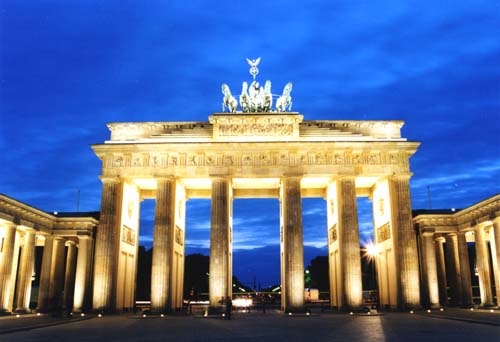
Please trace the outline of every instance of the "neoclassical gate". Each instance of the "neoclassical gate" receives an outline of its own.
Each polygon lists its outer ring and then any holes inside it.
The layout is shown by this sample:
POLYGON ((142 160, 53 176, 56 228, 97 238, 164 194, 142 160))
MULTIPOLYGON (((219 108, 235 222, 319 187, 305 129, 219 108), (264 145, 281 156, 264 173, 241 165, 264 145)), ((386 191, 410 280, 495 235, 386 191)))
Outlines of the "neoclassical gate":
POLYGON ((281 238, 282 309, 299 311, 304 305, 304 272, 301 197, 321 197, 327 200, 327 222, 330 270, 331 306, 344 309, 357 308, 362 304, 362 282, 356 196, 369 196, 372 200, 376 244, 381 248, 377 266, 381 305, 401 308, 420 306, 419 271, 416 238, 412 223, 409 187, 409 160, 420 144, 401 137, 402 121, 343 121, 303 120, 303 115, 293 112, 231 113, 211 114, 207 122, 156 122, 110 123, 111 139, 91 147, 102 161, 102 194, 101 217, 96 238, 94 266, 93 307, 100 310, 114 310, 133 306, 139 229, 139 203, 144 198, 156 198, 153 251, 151 306, 154 311, 161 312, 182 307, 186 201, 193 198, 211 198, 210 264, 209 293, 211 306, 218 306, 222 297, 231 296, 232 262, 232 202, 234 198, 280 198, 281 238))

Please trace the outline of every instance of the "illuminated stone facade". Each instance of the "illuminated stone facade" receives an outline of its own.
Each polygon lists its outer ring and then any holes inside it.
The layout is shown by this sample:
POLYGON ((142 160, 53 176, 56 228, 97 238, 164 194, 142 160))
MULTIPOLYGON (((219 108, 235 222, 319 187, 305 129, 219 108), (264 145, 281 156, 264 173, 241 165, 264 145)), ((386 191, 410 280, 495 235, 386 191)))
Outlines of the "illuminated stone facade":
POLYGON ((0 194, 0 314, 12 312, 25 313, 31 312, 29 305, 33 297, 31 293, 35 259, 35 248, 43 245, 43 252, 39 286, 38 288, 37 311, 44 312, 63 309, 76 312, 90 309, 93 244, 93 237, 98 224, 98 213, 47 213, 27 205, 4 195, 0 194))
POLYGON ((373 199, 377 236, 383 236, 380 268, 385 276, 380 282, 387 289, 381 299, 383 305, 402 308, 420 306, 420 283, 416 236, 412 226, 409 190, 409 160, 420 144, 401 138, 402 121, 304 121, 300 113, 215 113, 205 122, 172 122, 112 123, 108 125, 111 132, 110 140, 92 147, 102 162, 103 199, 100 224, 96 237, 96 252, 94 264, 94 309, 103 310, 123 309, 132 306, 137 248, 137 239, 126 243, 122 237, 125 231, 139 235, 138 216, 140 199, 156 198, 152 287, 152 309, 158 312, 181 308, 184 259, 185 202, 193 198, 208 198, 212 200, 210 251, 210 305, 216 307, 220 305, 221 299, 232 295, 232 202, 234 198, 279 198, 281 205, 281 243, 282 309, 289 311, 302 310, 304 303, 304 272, 301 197, 318 197, 327 199, 332 306, 344 309, 356 309, 362 305, 362 286, 356 196, 369 196, 373 199))
POLYGON ((420 144, 408 141, 400 136, 401 121, 305 121, 299 113, 215 113, 205 122, 110 123, 111 140, 91 147, 102 161, 102 193, 100 222, 95 213, 52 214, 44 212, 0 194, 0 311, 5 312, 29 312, 35 246, 44 246, 43 250, 37 308, 39 312, 64 309, 76 312, 90 309, 110 312, 133 308, 135 303, 140 202, 146 198, 156 199, 151 290, 151 308, 155 313, 183 308, 183 292, 186 201, 195 198, 211 198, 211 216, 209 298, 211 307, 220 307, 222 299, 232 295, 232 203, 234 198, 278 198, 280 202, 280 218, 282 310, 301 311, 304 305, 304 271, 301 198, 317 197, 326 199, 331 306, 343 310, 359 309, 363 304, 359 233, 356 197, 368 196, 373 202, 374 237, 377 253, 375 260, 380 303, 383 307, 403 309, 425 306, 455 305, 470 306, 473 302, 467 242, 475 242, 480 289, 481 306, 494 306, 494 283, 498 299, 500 286, 500 194, 461 211, 453 212, 418 211, 413 221, 409 190, 409 160, 420 144))
POLYGON ((480 304, 483 307, 497 306, 500 295, 500 193, 460 211, 421 210, 416 212, 414 221, 420 235, 419 244, 422 261, 423 301, 426 305, 434 307, 441 305, 451 305, 469 307, 473 305, 473 296, 471 278, 478 276, 480 304), (474 243, 475 261, 471 260, 467 243, 474 243), (495 289, 497 301, 495 305, 493 286, 495 289), (475 273, 471 275, 471 264, 473 264, 475 273), (448 294, 446 290, 448 286, 450 290, 448 294))

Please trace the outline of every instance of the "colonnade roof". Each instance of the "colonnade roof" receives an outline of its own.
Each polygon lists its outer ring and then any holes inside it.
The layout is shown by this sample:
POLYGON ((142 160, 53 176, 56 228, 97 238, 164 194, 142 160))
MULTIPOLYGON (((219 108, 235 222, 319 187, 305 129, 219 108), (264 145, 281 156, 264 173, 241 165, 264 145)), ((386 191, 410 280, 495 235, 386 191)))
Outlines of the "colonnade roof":
POLYGON ((43 235, 55 235, 66 236, 87 235, 92 233, 98 224, 99 216, 99 212, 57 212, 49 213, 34 207, 3 194, 0 194, 0 224, 13 224, 27 228, 33 229, 43 235))
POLYGON ((500 219, 500 193, 460 210, 447 209, 427 210, 413 210, 413 220, 421 232, 431 230, 435 233, 451 233, 461 231, 468 231, 472 230, 478 225, 486 225, 490 224, 495 220, 500 219))

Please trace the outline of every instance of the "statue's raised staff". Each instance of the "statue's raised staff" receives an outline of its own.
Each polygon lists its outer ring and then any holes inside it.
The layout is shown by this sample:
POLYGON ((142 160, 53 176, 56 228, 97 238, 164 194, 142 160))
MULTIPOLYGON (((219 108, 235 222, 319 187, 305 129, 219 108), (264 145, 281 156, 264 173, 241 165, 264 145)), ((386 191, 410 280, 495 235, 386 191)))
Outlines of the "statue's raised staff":
POLYGON ((223 98, 222 107, 222 111, 224 112, 226 108, 227 108, 229 112, 234 113, 235 113, 238 105, 237 101, 232 95, 228 85, 224 83, 223 85, 222 83, 222 92, 224 96, 223 98))
POLYGON ((276 104, 276 109, 279 113, 280 112, 290 111, 292 106, 291 94, 292 88, 292 83, 290 82, 284 87, 283 94, 277 99, 276 104))

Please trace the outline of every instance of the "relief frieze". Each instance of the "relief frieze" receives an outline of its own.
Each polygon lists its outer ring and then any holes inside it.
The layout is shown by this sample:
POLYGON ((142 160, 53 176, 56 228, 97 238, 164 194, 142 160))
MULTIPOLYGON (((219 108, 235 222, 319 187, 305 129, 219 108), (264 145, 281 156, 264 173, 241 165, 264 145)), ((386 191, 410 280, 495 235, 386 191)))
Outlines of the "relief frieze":
POLYGON ((236 152, 222 153, 179 153, 175 152, 169 153, 135 153, 127 154, 119 153, 111 154, 106 157, 106 168, 125 168, 129 167, 138 168, 147 167, 156 168, 205 166, 210 167, 223 166, 227 167, 236 166, 272 166, 276 165, 287 166, 300 165, 298 166, 320 165, 407 165, 408 161, 404 153, 397 154, 391 153, 392 154, 371 153, 367 154, 344 152, 290 152, 260 152, 240 153, 236 152))
POLYGON ((293 124, 273 123, 255 123, 250 125, 246 124, 219 124, 218 128, 218 132, 219 136, 293 136, 293 124))

